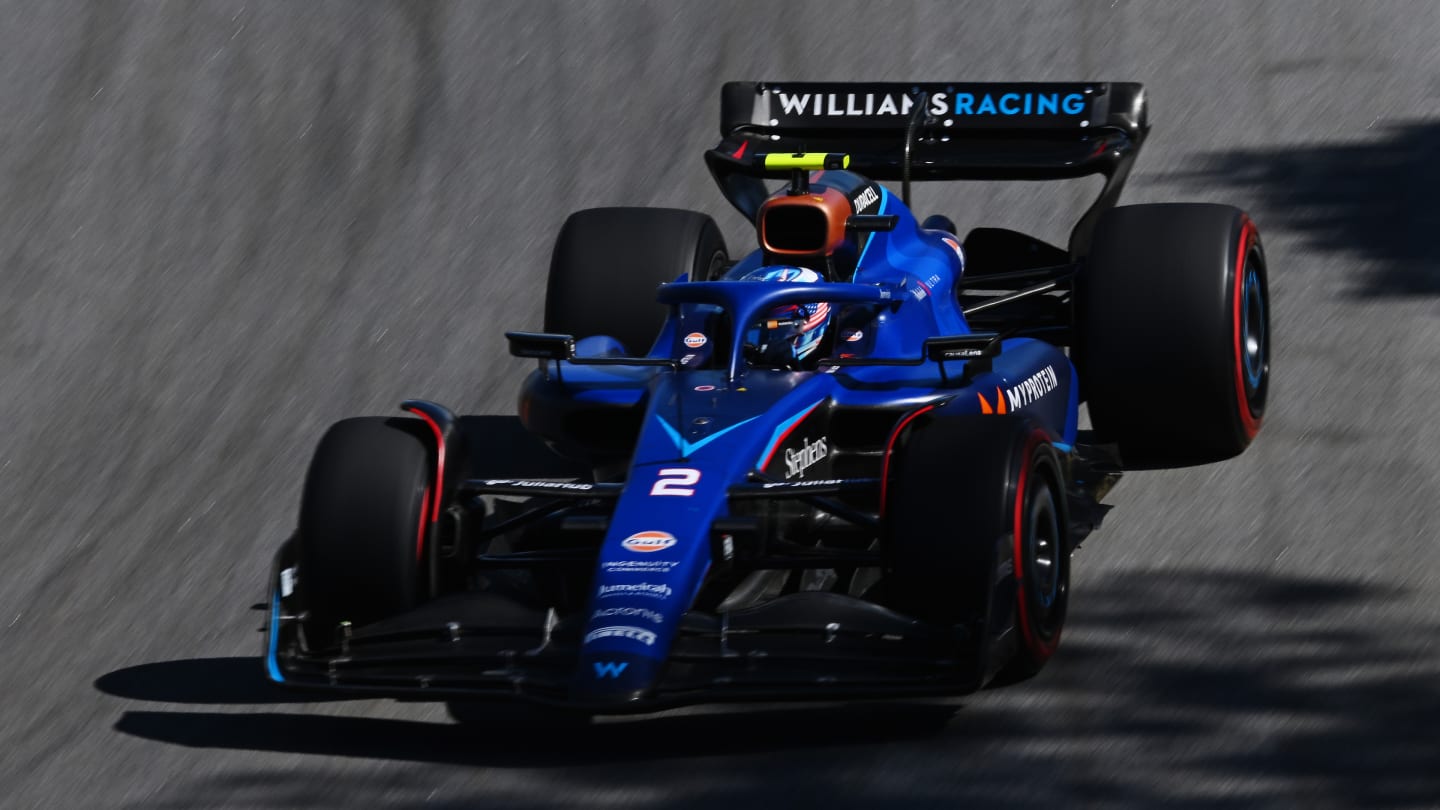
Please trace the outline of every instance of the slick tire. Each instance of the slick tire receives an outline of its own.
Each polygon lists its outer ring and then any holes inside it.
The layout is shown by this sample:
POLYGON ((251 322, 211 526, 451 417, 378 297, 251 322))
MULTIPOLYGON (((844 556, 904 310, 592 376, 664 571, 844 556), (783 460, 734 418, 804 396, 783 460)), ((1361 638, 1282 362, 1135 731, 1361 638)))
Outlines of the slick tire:
POLYGON ((1202 204, 1158 204, 1121 207, 1108 211, 1097 225, 1088 264, 1077 286, 1082 391, 1099 441, 1115 443, 1127 468, 1175 467, 1219 461, 1240 454, 1256 436, 1265 413, 1270 371, 1269 305, 1265 257, 1256 227, 1245 213, 1229 206, 1202 204))
POLYGON ((433 463, 423 424, 419 420, 362 416, 335 423, 322 438, 311 463, 302 494, 299 527, 299 587, 307 617, 304 626, 308 646, 318 650, 332 646, 341 621, 357 627, 413 609, 423 592, 425 512, 432 493, 433 463))
POLYGON ((903 427, 893 446, 886 477, 884 540, 888 559, 887 598, 893 608, 933 624, 963 626, 988 649, 1008 659, 986 662, 989 669, 1012 681, 1035 675, 1057 650, 1068 605, 1071 542, 1062 468, 1057 453, 1037 424, 1022 415, 965 416, 924 414, 903 427), (1000 639, 1015 638, 1013 648, 1000 639))
POLYGON ((692 281, 712 280, 720 275, 728 260, 724 239, 711 217, 697 212, 676 209, 619 207, 587 209, 572 214, 562 227, 553 252, 547 288, 544 322, 546 331, 582 337, 606 335, 616 338, 632 356, 648 352, 665 320, 667 309, 656 301, 656 288, 685 274, 692 281))

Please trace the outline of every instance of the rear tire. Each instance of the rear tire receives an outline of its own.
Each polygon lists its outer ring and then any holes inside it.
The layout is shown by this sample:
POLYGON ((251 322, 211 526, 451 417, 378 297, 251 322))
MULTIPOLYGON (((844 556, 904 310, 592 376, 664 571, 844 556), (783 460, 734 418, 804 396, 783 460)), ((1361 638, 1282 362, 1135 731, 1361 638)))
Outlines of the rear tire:
POLYGON ((560 231, 553 254, 546 295, 545 331, 582 337, 606 335, 616 338, 631 355, 648 352, 665 320, 668 310, 656 301, 656 288, 687 273, 690 281, 712 280, 720 275, 728 260, 724 239, 711 217, 694 211, 656 208, 595 208, 572 213, 560 231))
POLYGON ((897 441, 887 478, 885 533, 889 570, 885 592, 891 607, 933 624, 965 626, 986 645, 1013 625, 1019 642, 1001 677, 1017 680, 1037 673, 1057 648, 1068 605, 1070 538, 1061 466, 1054 448, 1034 422, 1020 415, 956 416, 924 414, 913 421, 897 441))
POLYGON ((412 419, 365 417, 344 420, 333 425, 322 438, 311 463, 302 496, 299 531, 300 587, 307 619, 304 625, 308 647, 319 649, 333 645, 337 624, 347 621, 356 627, 413 609, 423 592, 423 538, 432 490, 433 466, 422 423, 412 419))
POLYGON ((1096 228, 1090 258, 1077 291, 1083 387, 1093 425, 1103 441, 1116 442, 1126 468, 1165 467, 1207 463, 1233 457, 1243 451, 1258 432, 1265 412, 1269 375, 1269 305, 1264 254, 1255 226, 1242 211, 1228 206, 1201 204, 1160 204, 1119 207, 1106 213, 1096 228))

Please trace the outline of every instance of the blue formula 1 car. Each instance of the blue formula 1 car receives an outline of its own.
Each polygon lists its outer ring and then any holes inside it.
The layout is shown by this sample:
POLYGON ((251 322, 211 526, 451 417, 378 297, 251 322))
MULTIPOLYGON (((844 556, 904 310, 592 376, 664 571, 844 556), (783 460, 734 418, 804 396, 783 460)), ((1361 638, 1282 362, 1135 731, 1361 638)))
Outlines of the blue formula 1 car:
POLYGON ((1234 207, 1184 204, 1114 206, 1149 127, 1143 88, 1133 83, 893 85, 728 83, 723 90, 722 142, 705 157, 724 195, 754 224, 756 247, 734 262, 709 216, 670 209, 600 208, 575 213, 561 229, 550 270, 543 332, 508 332, 512 354, 539 362, 522 386, 518 417, 458 416, 433 402, 406 401, 407 416, 345 419, 322 437, 304 487, 298 529, 274 561, 265 662, 271 680, 288 685, 449 702, 458 715, 490 698, 598 713, 636 712, 692 702, 955 694, 1035 675, 1057 649, 1067 611, 1071 553, 1104 514, 1101 499, 1123 470, 1207 463, 1240 454, 1257 434, 1265 407, 1270 355, 1265 260, 1254 224, 1234 207), (919 221, 907 205, 911 180, 1063 178, 1102 174, 1105 187, 1062 248, 1004 228, 976 228, 963 237, 944 215, 919 221), (1084 402, 1094 428, 1080 430, 1084 402), (901 181, 901 195, 875 181, 901 181))

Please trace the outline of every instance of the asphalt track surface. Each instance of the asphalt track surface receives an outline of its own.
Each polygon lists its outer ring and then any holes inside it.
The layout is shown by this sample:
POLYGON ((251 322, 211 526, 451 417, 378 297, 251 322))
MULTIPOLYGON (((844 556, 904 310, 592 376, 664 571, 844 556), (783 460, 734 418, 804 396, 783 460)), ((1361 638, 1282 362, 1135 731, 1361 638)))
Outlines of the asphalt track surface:
MULTIPOLYGON (((4 3, 0 16, 0 550, 0 805, 7 807, 703 807, 761 806, 1432 807, 1440 805, 1440 359, 1440 48, 1440 5, 1424 2, 1099 3, 4 3), (466 731, 434 704, 303 702, 262 683, 257 630, 269 556, 293 526, 304 465, 322 428, 344 415, 391 413, 401 398, 422 395, 474 413, 507 413, 526 365, 503 355, 503 330, 538 326, 552 236, 572 209, 613 204, 690 207, 715 214, 733 248, 754 239, 708 181, 699 153, 715 143, 720 82, 735 79, 1140 80, 1151 90, 1155 127, 1124 200, 1231 202, 1253 212, 1270 258, 1275 338, 1270 414, 1258 443, 1240 459, 1211 467, 1127 476, 1105 528, 1077 553, 1068 636, 1055 662, 1035 681, 954 701, 698 709, 604 724, 559 738, 466 731)), ((1090 187, 1080 183, 921 187, 917 207, 969 225, 1009 225, 1061 240, 1090 187)))

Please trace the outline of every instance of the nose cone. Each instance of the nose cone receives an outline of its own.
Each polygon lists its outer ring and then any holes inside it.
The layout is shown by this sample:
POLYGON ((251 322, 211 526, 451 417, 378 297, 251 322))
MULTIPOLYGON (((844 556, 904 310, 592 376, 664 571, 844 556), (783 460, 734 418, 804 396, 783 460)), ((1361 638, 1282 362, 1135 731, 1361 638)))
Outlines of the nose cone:
POLYGON ((600 706, 617 707, 643 700, 658 677, 661 662, 641 656, 618 652, 600 652, 583 654, 571 688, 571 698, 576 703, 600 706))

